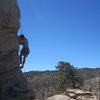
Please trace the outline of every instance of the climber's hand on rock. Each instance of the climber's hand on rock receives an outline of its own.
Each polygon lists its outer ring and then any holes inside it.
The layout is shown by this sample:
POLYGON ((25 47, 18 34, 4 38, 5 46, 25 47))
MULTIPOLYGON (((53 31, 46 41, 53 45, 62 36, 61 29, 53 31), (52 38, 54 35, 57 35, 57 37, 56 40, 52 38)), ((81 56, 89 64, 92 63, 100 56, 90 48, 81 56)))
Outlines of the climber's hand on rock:
POLYGON ((21 65, 20 68, 23 68, 25 66, 21 65))

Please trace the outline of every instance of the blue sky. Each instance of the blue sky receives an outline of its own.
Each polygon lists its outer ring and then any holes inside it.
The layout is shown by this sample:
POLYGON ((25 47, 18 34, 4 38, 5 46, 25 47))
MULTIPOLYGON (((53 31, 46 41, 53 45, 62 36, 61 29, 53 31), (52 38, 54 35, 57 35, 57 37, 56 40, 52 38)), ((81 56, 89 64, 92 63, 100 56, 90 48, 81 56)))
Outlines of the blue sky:
MULTIPOLYGON (((27 58, 24 68, 25 71, 40 70, 53 70, 55 69, 55 65, 60 61, 67 61, 69 62, 76 67, 80 68, 81 67, 92 67, 96 68, 100 67, 100 0, 18 0, 18 4, 20 8, 21 16, 21 21, 22 31, 27 38, 29 42, 30 51, 31 51, 29 56, 27 58)), ((22 34, 21 33, 20 29, 18 34, 22 34)))

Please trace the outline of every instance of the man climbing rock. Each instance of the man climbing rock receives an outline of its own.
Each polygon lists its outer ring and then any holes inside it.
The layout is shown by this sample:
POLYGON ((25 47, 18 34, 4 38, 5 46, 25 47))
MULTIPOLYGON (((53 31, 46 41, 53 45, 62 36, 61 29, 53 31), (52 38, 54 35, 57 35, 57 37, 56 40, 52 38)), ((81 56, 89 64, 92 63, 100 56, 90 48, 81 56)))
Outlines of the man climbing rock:
POLYGON ((26 58, 29 54, 30 52, 28 45, 28 41, 22 33, 19 37, 19 44, 22 45, 23 45, 23 47, 20 52, 20 64, 22 64, 21 68, 23 68, 24 64, 25 64, 26 58))

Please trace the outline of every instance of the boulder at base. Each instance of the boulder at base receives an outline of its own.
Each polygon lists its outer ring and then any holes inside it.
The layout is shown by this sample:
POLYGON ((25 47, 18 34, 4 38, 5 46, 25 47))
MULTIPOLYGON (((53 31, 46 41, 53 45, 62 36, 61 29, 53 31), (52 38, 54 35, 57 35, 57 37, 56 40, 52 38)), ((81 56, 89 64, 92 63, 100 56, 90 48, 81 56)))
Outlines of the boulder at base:
POLYGON ((70 98, 64 95, 56 95, 54 96, 50 97, 46 100, 70 100, 70 98))
POLYGON ((68 89, 62 94, 64 95, 56 95, 48 98, 47 100, 100 100, 96 97, 97 96, 92 93, 93 92, 79 90, 77 89, 68 89))

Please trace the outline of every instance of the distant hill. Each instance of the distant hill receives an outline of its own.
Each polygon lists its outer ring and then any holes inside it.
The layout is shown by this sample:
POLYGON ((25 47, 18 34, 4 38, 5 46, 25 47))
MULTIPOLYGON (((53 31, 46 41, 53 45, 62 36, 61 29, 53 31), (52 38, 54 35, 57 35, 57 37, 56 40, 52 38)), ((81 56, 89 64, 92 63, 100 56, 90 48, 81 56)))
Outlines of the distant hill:
MULTIPOLYGON (((95 78, 96 77, 100 77, 100 68, 82 68, 78 69, 78 71, 82 78, 86 80, 87 79, 95 78)), ((57 71, 56 70, 52 71, 46 70, 48 71, 32 71, 26 72, 23 74, 27 77, 31 77, 35 75, 45 75, 43 74, 48 75, 55 75, 57 71)))
POLYGON ((81 76, 84 80, 93 78, 100 77, 100 68, 80 68, 82 69, 78 69, 81 76))

